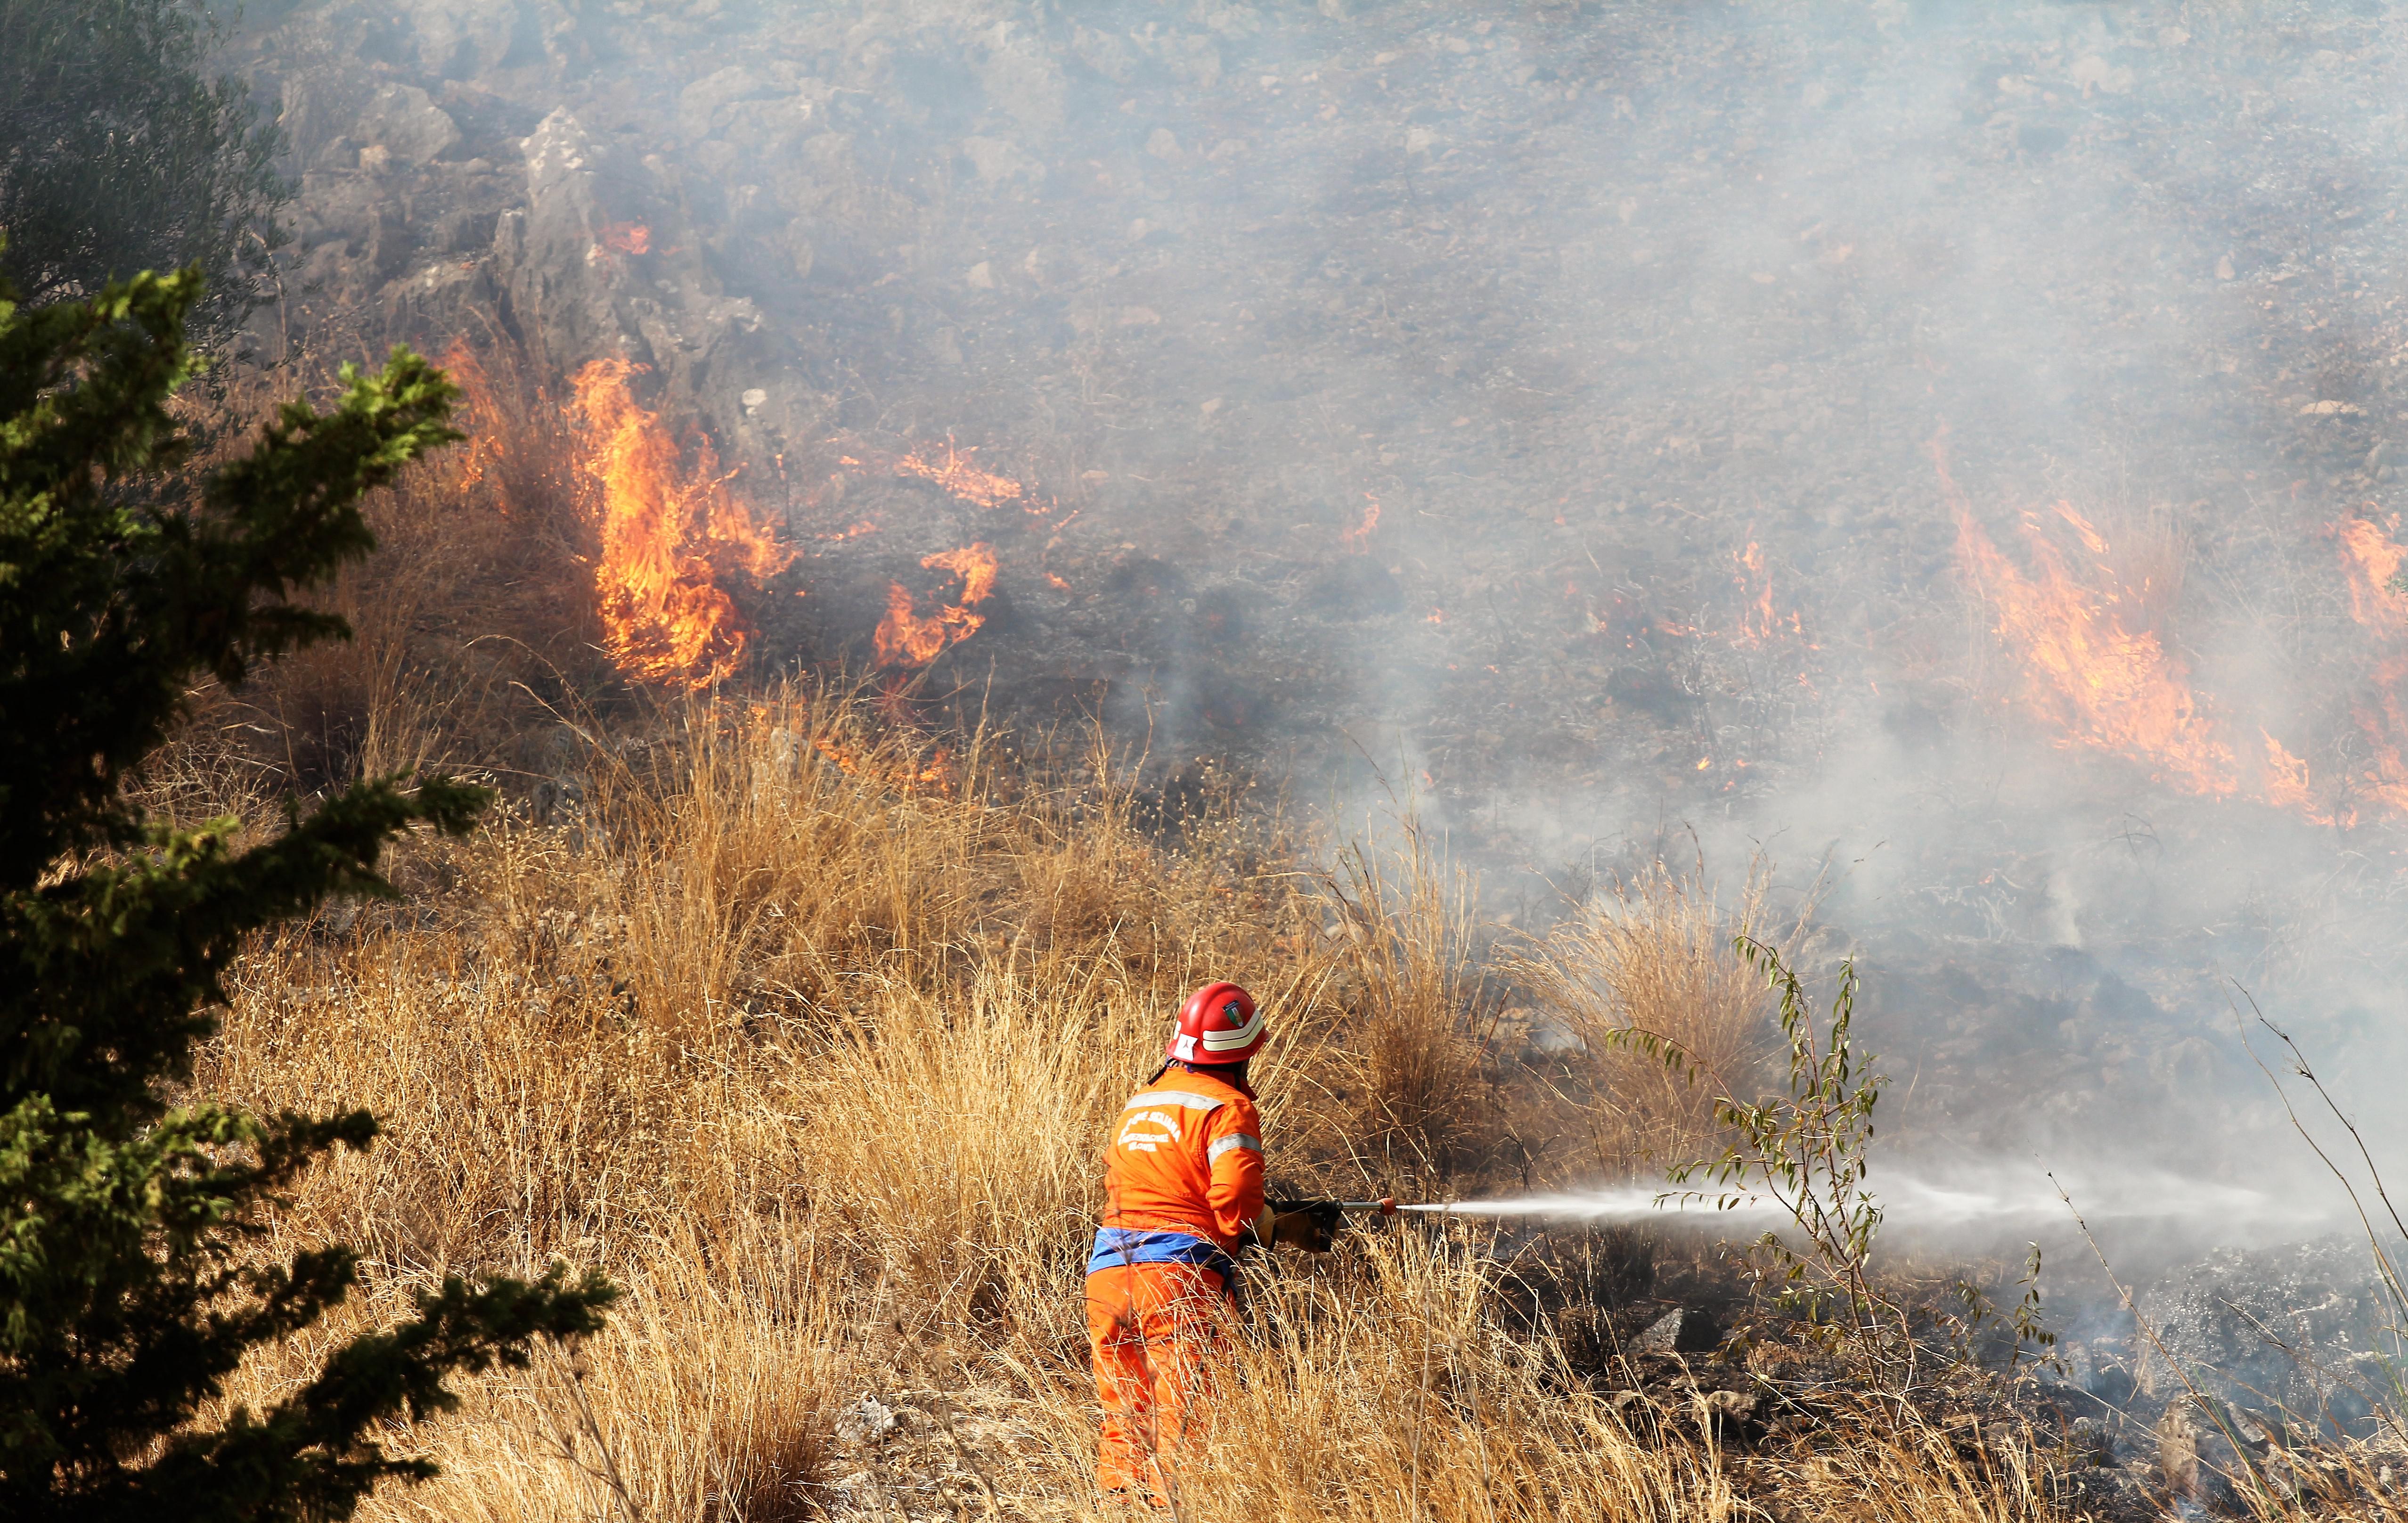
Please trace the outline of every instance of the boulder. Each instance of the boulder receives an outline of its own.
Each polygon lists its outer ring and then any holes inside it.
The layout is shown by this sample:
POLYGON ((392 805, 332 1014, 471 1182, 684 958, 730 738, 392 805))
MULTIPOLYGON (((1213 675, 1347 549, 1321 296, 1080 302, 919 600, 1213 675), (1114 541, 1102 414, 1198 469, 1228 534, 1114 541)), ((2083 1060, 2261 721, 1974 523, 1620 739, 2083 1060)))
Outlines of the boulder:
POLYGON ((499 65, 509 53, 522 24, 521 6, 509 0, 413 0, 402 13, 408 22, 421 65, 428 75, 444 79, 467 80, 499 65))
POLYGON ((982 182, 989 184, 1009 180, 1020 180, 1032 183, 1042 182, 1045 166, 1008 137, 973 136, 963 139, 962 150, 982 182))
POLYGON ((375 89, 361 110, 351 132, 370 151, 381 150, 394 165, 421 165, 444 156, 460 143, 461 132, 450 115, 434 104, 426 91, 414 86, 387 84, 375 89))
POLYGON ((375 86, 358 66, 330 63, 291 73, 281 83, 279 125, 299 169, 354 166, 357 144, 350 135, 375 86))
POLYGON ((1711 1352, 1719 1345, 1723 1331, 1718 1320, 1710 1313, 1698 1308, 1677 1308, 1654 1320, 1632 1343, 1632 1351, 1643 1354, 1688 1354, 1711 1352))
POLYGON ((722 134, 741 110, 741 103, 764 99, 775 93, 775 84, 762 74, 742 65, 729 65, 693 82, 681 91, 679 97, 679 125, 692 138, 709 137, 722 134))
POLYGON ((556 364, 569 368, 599 354, 625 352, 636 335, 619 309, 621 297, 633 283, 624 257, 605 245, 609 228, 633 222, 638 191, 622 166, 609 164, 574 115, 564 108, 551 112, 524 142, 528 187, 524 208, 503 215, 496 227, 495 249, 505 267, 515 318, 556 364))

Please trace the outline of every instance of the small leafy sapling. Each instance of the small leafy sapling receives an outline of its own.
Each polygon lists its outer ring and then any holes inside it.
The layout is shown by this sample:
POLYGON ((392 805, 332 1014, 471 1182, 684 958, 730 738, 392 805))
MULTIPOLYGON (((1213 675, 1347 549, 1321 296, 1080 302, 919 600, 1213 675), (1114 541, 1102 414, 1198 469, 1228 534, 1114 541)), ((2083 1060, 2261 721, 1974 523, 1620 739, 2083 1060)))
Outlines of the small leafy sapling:
POLYGON ((1851 960, 1842 962, 1828 1014, 1821 1013, 1778 950, 1743 933, 1733 940, 1734 952, 1764 976, 1779 1000, 1779 1022, 1788 1052, 1787 1094, 1747 1100, 1667 1036, 1631 1026, 1606 1034, 1607 1043, 1641 1052, 1695 1079, 1707 1076, 1720 1088, 1713 1114, 1730 1139, 1720 1157, 1680 1164, 1668 1172, 1676 1188, 1658 1199, 1734 1208, 1769 1198, 1795 1228, 1803 1243, 1795 1248, 1776 1231, 1767 1231, 1750 1247, 1749 1270, 1777 1305, 1828 1346, 1849 1345, 1901 1383, 1913 1380, 1914 1346, 1904 1310, 1875 1289, 1867 1269, 1883 1217, 1882 1207, 1865 1186, 1874 1110, 1886 1081, 1873 1056, 1856 1047, 1852 1026, 1859 981, 1851 960))
POLYGON ((2014 1307, 2002 1315, 1983 1287, 1970 1280, 1959 1280, 1955 1288, 1965 1314, 1958 1321, 1967 1349, 1985 1327, 1994 1321, 2001 1322, 2014 1340, 2006 1357, 2011 1374, 2028 1357, 2042 1368, 2064 1373, 2065 1367, 2057 1353, 2057 1334, 2046 1327, 2040 1281, 2042 1266, 2042 1251, 2034 1242, 2028 1247, 2024 1274, 2014 1283, 2024 1292, 2014 1307))

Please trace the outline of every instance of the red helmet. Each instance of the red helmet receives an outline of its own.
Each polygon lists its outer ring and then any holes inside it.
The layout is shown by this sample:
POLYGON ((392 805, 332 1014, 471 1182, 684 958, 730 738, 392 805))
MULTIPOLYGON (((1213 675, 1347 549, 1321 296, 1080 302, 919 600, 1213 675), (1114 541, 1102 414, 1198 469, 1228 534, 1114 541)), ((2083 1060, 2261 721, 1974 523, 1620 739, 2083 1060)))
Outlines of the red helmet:
POLYGON ((1245 1062, 1265 1044, 1265 1024, 1250 994, 1240 986, 1218 981, 1191 993, 1179 1012, 1175 1032, 1165 1052, 1168 1058, 1199 1065, 1234 1065, 1245 1062))

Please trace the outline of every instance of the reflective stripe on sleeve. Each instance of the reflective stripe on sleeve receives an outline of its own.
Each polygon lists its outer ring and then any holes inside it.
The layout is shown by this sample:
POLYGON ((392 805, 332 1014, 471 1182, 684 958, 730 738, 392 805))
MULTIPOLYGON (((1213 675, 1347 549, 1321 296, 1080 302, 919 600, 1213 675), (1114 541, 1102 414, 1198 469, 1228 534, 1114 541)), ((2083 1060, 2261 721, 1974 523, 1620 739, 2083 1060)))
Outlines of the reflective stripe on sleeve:
POLYGON ((1208 1150, 1208 1164, 1216 1163, 1220 1157, 1233 1150, 1242 1149, 1261 1153, 1261 1143, 1257 1137, 1241 1133, 1232 1133, 1211 1143, 1208 1150))
POLYGON ((1150 1104, 1168 1104, 1210 1113, 1226 1103, 1225 1099, 1190 1092, 1171 1090, 1154 1090, 1132 1097, 1125 1105, 1125 1110, 1150 1104))

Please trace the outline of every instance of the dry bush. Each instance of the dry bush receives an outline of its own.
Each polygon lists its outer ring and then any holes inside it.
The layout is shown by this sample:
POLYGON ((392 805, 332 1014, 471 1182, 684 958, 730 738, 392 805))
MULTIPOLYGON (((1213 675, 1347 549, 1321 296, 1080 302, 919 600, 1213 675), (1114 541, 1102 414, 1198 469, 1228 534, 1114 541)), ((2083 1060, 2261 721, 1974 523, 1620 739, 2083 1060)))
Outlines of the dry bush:
MULTIPOLYGON (((306 599, 351 624, 353 639, 308 647, 264 668, 237 693, 210 689, 200 697, 197 723, 231 741, 280 788, 310 790, 435 763, 542 769, 547 716, 612 684, 595 653, 586 477, 566 424, 505 342, 479 352, 458 344, 439 361, 465 393, 455 422, 470 440, 415 464, 363 509, 380 547, 306 599)), ((232 399, 236 411, 260 416, 292 390, 292 373, 250 377, 232 399)), ((325 395, 340 385, 329 362, 296 366, 304 394, 325 395)), ((222 429, 212 449, 229 454, 248 448, 244 429, 222 429)))
MULTIPOLYGON (((689 1523, 778 1523, 812 1515, 813 1487, 828 1467, 837 1399, 860 1374, 859 1349, 810 1231, 767 1219, 737 1238, 707 1246, 690 1234, 651 1243, 618 1277, 623 1293, 603 1333, 571 1349, 542 1348, 532 1368, 468 1383, 457 1415, 395 1425, 380 1436, 390 1450, 434 1458, 443 1473, 426 1486, 387 1486, 370 1498, 361 1516, 438 1523, 580 1523, 594 1519, 689 1523)), ((286 1394, 314 1372, 334 1343, 406 1313, 403 1292, 432 1282, 380 1266, 365 1306, 345 1310, 267 1360, 244 1370, 228 1400, 259 1403, 286 1394)))
POLYGON ((1713 1107, 1722 1095, 1752 1100, 1761 1089, 1766 1061, 1775 1049, 1771 1001, 1763 980, 1735 955, 1731 939, 1742 933, 1793 945, 1805 926, 1803 910, 1787 927, 1769 927, 1768 868, 1756 863, 1733 906, 1723 906, 1698 869, 1679 874, 1661 862, 1592 899, 1512 966, 1539 1006, 1583 1043, 1590 1103, 1581 1108, 1590 1134, 1594 1168, 1614 1178, 1655 1172, 1709 1151, 1720 1134, 1713 1107), (1633 1030, 1649 1034, 1685 1054, 1695 1069, 1668 1064, 1627 1041, 1633 1030))
POLYGON ((1498 1151, 1499 1110, 1486 1069, 1486 1025, 1495 1011, 1477 954, 1470 882, 1441 866, 1415 820, 1401 821, 1397 846, 1385 853, 1357 845, 1341 852, 1337 870, 1321 877, 1322 900, 1336 927, 1337 959, 1327 1000, 1343 1013, 1311 1035, 1326 1103, 1320 1111, 1316 1151, 1351 1156, 1358 1177, 1382 1186, 1376 1193, 1424 1194, 1450 1177, 1476 1174, 1498 1151))
MULTIPOLYGON (((838 1321, 970 1322, 1024 1335, 1054 1365, 1077 1328, 1078 1283, 1096 1194, 1095 1155, 1111 1112, 1157 1058, 1165 1014, 1201 970, 1240 966, 1280 1013, 1320 987, 1298 890, 1268 875, 1139 838, 1109 791, 1024 786, 1009 808, 993 796, 976 750, 941 767, 909 735, 871 736, 856 705, 795 690, 753 705, 691 706, 653 743, 590 753, 579 794, 539 826, 519 812, 466 843, 421 842, 401 865, 413 904, 337 909, 256 949, 236 970, 225 1029, 205 1053, 198 1088, 259 1107, 372 1108, 389 1122, 385 1140, 313 1173, 283 1223, 284 1243, 341 1240, 364 1250, 380 1306, 451 1270, 528 1272, 556 1255, 606 1266, 629 1285, 634 1307, 593 1350, 587 1391, 649 1516, 699 1516, 720 1472, 790 1489, 827 1431, 816 1414, 853 1366, 838 1321), (747 1358, 763 1371, 787 1417, 720 1421, 747 1358), (1099 878, 1118 885, 1104 912, 1061 913, 1069 894, 1100 897, 1099 878)), ((416 1516, 566 1516, 576 1468, 546 1447, 570 1391, 557 1372, 485 1387, 470 1416, 415 1434, 453 1471, 443 1486, 379 1501, 416 1516)), ((166 769, 202 791, 212 776, 197 745, 166 769)), ((1294 1023, 1261 1071, 1273 1089, 1306 1017, 1294 1023)), ((263 1370, 241 1394, 260 1401, 280 1378, 263 1370)))

